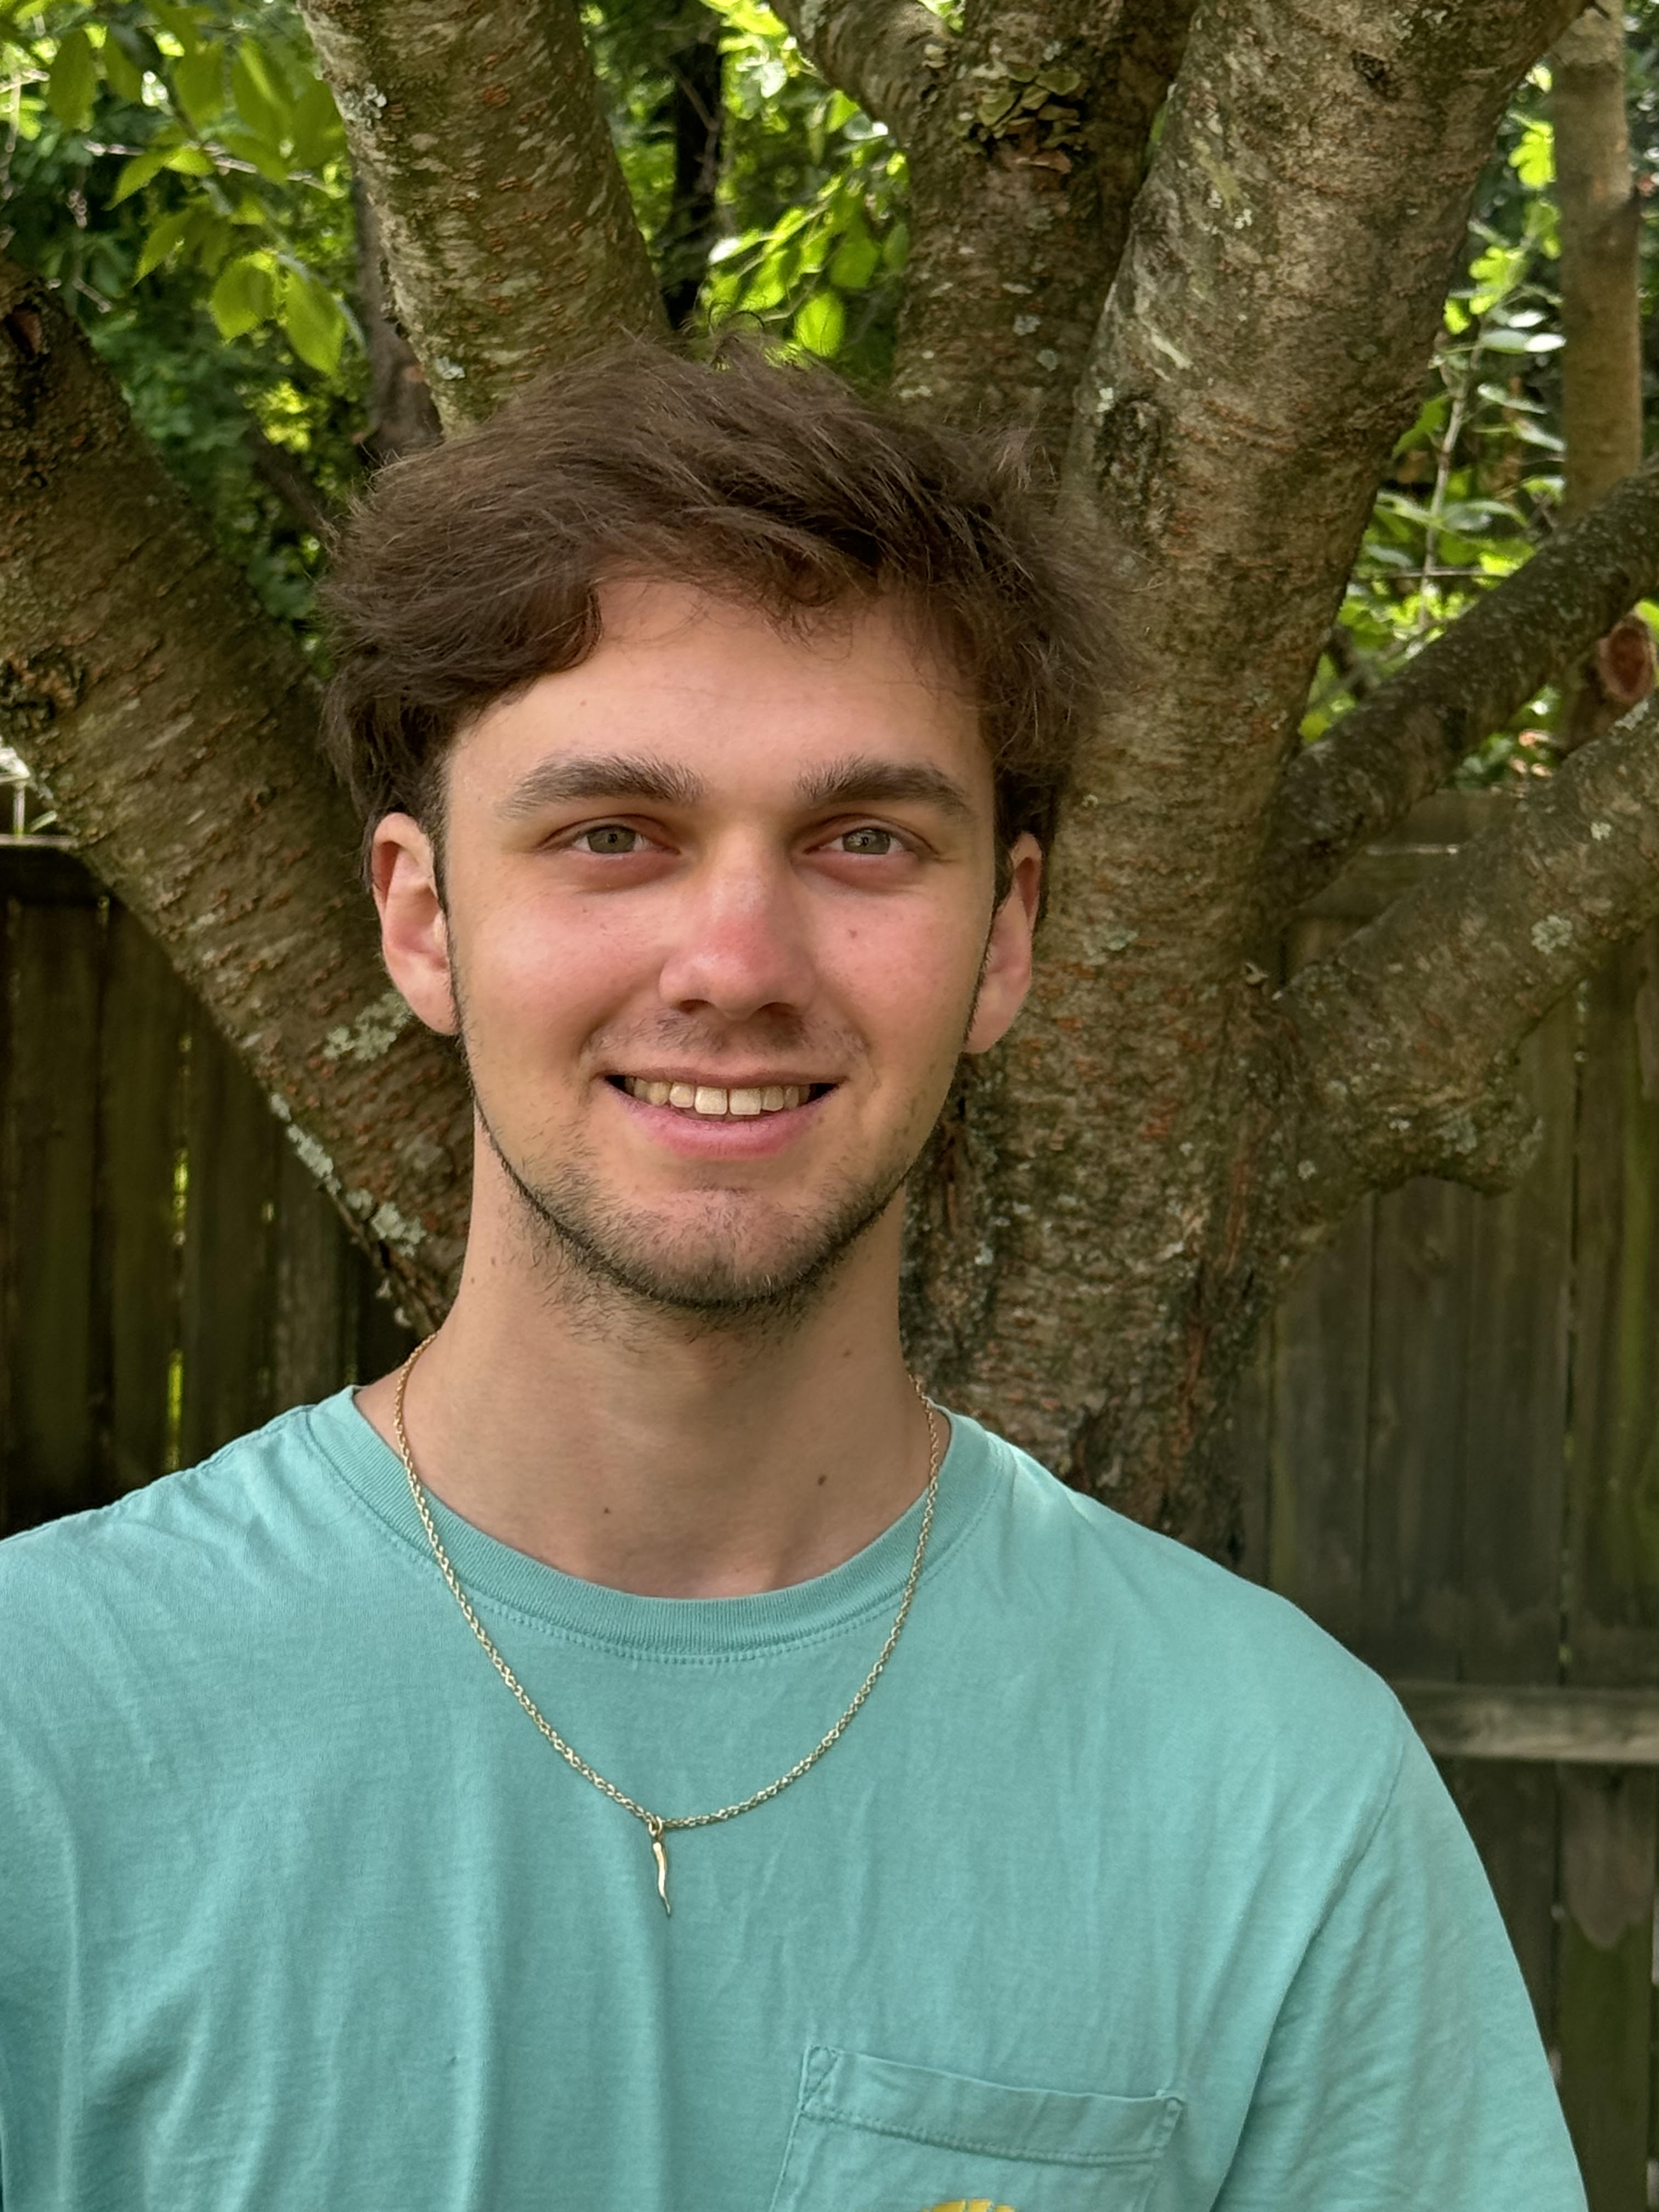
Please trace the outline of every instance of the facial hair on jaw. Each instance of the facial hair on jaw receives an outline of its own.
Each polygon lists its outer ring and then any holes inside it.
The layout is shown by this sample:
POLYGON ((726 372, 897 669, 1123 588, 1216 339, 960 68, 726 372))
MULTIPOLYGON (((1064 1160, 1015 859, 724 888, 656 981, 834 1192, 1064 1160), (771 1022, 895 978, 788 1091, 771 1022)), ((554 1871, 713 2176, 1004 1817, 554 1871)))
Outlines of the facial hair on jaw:
POLYGON ((496 1134, 479 1091, 466 1042, 468 1028, 464 994, 452 951, 452 981, 457 1019, 456 1042, 479 1124, 517 1201, 519 1224, 537 1264, 568 1310, 596 1322, 623 1309, 637 1317, 673 1318, 699 1332, 746 1337, 789 1332, 817 1304, 852 1249, 880 1218, 908 1178, 925 1148, 938 1112, 919 1137, 859 1182, 845 1187, 828 1210, 799 1225, 799 1237, 764 1272, 744 1273, 732 1266, 729 1251, 705 1248, 691 1267, 672 1268, 648 1218, 630 1222, 620 1209, 609 1208, 585 1170, 568 1163, 556 1176, 532 1180, 509 1156, 496 1134))
POLYGON ((915 1165, 914 1158, 844 1192, 836 1207, 799 1225, 799 1235, 762 1272, 744 1272, 707 1232, 692 1264, 676 1264, 653 1234, 656 1224, 607 1211, 591 1179, 578 1169, 566 1169, 556 1178, 532 1184, 507 1157, 480 1104, 478 1121, 518 1201, 520 1222, 538 1266, 556 1274, 562 1304, 574 1293, 591 1316, 614 1315, 619 1304, 636 1315, 674 1319, 699 1333, 747 1337, 788 1332, 800 1322, 824 1295, 850 1251, 884 1214, 915 1165))

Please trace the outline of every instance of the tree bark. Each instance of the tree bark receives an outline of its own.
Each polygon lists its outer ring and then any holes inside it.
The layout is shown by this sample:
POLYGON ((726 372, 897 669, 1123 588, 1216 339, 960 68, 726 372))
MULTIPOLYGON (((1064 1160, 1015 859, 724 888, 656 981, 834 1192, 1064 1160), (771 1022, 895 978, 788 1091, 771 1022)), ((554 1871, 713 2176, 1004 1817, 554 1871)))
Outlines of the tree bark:
POLYGON ((1587 654, 1636 601, 1659 588, 1659 463, 1630 475, 1603 501, 1554 536, 1525 565, 1489 592, 1400 671, 1293 758, 1279 783, 1262 873, 1267 928, 1276 928, 1327 884, 1362 845, 1382 834, 1442 783, 1491 731, 1502 727, 1549 679, 1587 654))
POLYGON ((972 0, 960 39, 931 46, 933 94, 920 109, 909 137, 911 249, 894 374, 896 395, 948 420, 1015 423, 1029 428, 1057 467, 1063 454, 1077 383, 1103 296, 1122 251, 1151 129, 1181 58, 1194 0, 1114 0, 1103 9, 1077 0, 1025 0, 1014 8, 972 0))
POLYGON ((0 261, 0 731, 44 783, 88 861, 146 924, 252 1069, 298 1151, 392 1277, 410 1317, 432 1322, 447 1304, 460 1258, 471 1137, 469 1098, 452 1052, 416 1024, 387 985, 368 901, 356 878, 356 824, 316 748, 316 689, 288 634, 264 616, 198 514, 137 433, 114 383, 46 286, 0 261))
POLYGON ((781 0, 776 12, 793 34, 801 51, 824 77, 856 101, 872 118, 884 123, 902 146, 911 145, 921 112, 933 95, 930 51, 947 54, 956 41, 943 19, 915 0, 781 0))
POLYGON ((575 9, 568 0, 501 0, 461 8, 450 0, 301 0, 301 10, 345 123, 352 159, 380 224, 396 316, 421 362, 446 428, 483 418, 515 387, 613 335, 660 331, 664 319, 654 280, 608 133, 575 9))
MULTIPOLYGON (((1598 501, 1618 477, 1640 461, 1643 441, 1640 312, 1639 211, 1630 162, 1622 9, 1608 1, 1590 7, 1565 31, 1553 52, 1552 92, 1561 248, 1563 424, 1566 456, 1562 515, 1569 520, 1598 501)), ((1557 742, 1569 752, 1606 729, 1652 683, 1654 651, 1644 623, 1637 615, 1563 669, 1557 742)))
POLYGON ((1613 0, 1597 0, 1562 33, 1553 55, 1552 97, 1561 241, 1563 423, 1568 459, 1562 514, 1568 520, 1602 498, 1642 458, 1639 216, 1631 166, 1626 97, 1624 16, 1613 0))
POLYGON ((1397 900, 1333 955, 1306 968, 1278 995, 1275 1012, 1294 1034, 1302 1108, 1297 1169, 1309 1225, 1328 1227, 1363 1191, 1428 1172, 1487 1189, 1508 1188, 1526 1170, 1530 1154, 1515 1140, 1524 1116, 1510 1095, 1506 1066, 1522 1038, 1578 979, 1659 911, 1659 702, 1649 701, 1514 805, 1503 823, 1465 848, 1435 878, 1397 900))
POLYGON ((354 179, 353 200, 357 234, 358 294, 370 377, 369 426, 362 442, 364 457, 372 465, 381 465, 404 453, 423 450, 440 440, 442 426, 417 357, 393 319, 386 295, 382 244, 374 207, 360 179, 354 179))
POLYGON ((908 1313, 926 1371, 951 1401, 989 1416, 1040 1457, 1146 1521, 1224 1549, 1234 1503, 1205 1467, 1207 1438, 1255 1320, 1250 1221, 1278 1099, 1271 1073, 1246 1074, 1239 1054, 1256 1017, 1245 974, 1267 821, 1319 645, 1338 606, 1390 446, 1413 415, 1475 181, 1511 88, 1571 14, 1571 3, 1420 0, 1382 21, 1359 0, 1320 9, 1224 0, 1199 12, 1080 391, 1067 479, 1079 526, 1103 516, 1115 599, 1139 654, 1143 680, 1103 728, 1055 857, 1056 901, 1031 1007, 999 1067, 969 1085, 918 1216, 927 1239, 910 1274, 908 1313))
MULTIPOLYGON (((1426 1164, 1489 1182, 1522 1140, 1500 1066, 1526 1021, 1652 908, 1655 726, 1645 714, 1595 744, 1445 880, 1275 997, 1249 963, 1299 711, 1392 442, 1413 410, 1474 178, 1510 88, 1571 15, 1573 0, 1404 0, 1383 19, 1358 0, 1213 0, 1196 15, 1145 184, 1145 145, 1188 10, 1124 0, 1102 21, 1036 0, 1012 16, 971 5, 959 35, 902 8, 793 3, 805 41, 908 132, 919 240, 900 386, 937 413, 1024 415, 1056 452, 1065 427, 1069 512, 1101 544, 1113 618, 1135 647, 1139 672, 1085 759, 1080 802, 1054 855, 1056 892, 1032 1005, 1006 1049, 960 1083, 914 1198, 904 1309, 911 1352, 933 1388, 1138 1516, 1226 1553, 1235 1502, 1206 1456, 1236 1368, 1286 1273, 1364 1184, 1426 1164), (1031 368, 1011 318, 1041 313, 1060 367, 1031 368)), ((471 1125, 455 1063, 387 995, 349 860, 352 830, 312 748, 310 687, 144 453, 52 301, 15 280, 0 304, 0 428, 14 465, 4 538, 9 734, 49 778, 66 823, 205 993, 421 1319, 440 1310, 459 1250, 471 1125)), ((454 422, 656 303, 572 27, 549 7, 426 1, 392 19, 377 0, 311 0, 320 44, 358 142, 409 328, 454 422)), ((1648 573, 1652 483, 1620 492, 1641 525, 1637 556, 1604 514, 1560 549, 1561 636, 1648 573)), ((1498 668, 1475 721, 1515 678, 1553 550, 1468 620, 1498 668)), ((1448 744, 1453 707, 1426 654, 1419 691, 1387 706, 1408 783, 1448 744)))

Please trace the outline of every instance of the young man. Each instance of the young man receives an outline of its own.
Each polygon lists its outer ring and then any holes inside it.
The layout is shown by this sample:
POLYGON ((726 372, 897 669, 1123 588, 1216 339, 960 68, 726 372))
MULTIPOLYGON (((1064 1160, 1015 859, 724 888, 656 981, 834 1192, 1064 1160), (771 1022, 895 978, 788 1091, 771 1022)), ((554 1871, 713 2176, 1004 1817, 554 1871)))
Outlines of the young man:
POLYGON ((1044 849, 1097 673, 1089 602, 1007 464, 866 408, 821 374, 630 354, 574 374, 473 437, 390 471, 349 535, 337 590, 336 745, 366 815, 387 969, 416 1013, 464 1050, 478 1108, 472 1235, 454 1309, 410 1367, 280 1420, 199 1467, 0 1553, 0 2197, 16 2212, 913 2212, 969 2202, 1023 2212, 1571 2212, 1583 2201, 1528 2002, 1478 1863, 1429 1762, 1385 1687, 1284 1603, 1073 1493, 994 1436, 927 1404, 907 1375, 896 1322, 902 1195, 959 1058, 1001 1037, 1026 993, 1044 849))

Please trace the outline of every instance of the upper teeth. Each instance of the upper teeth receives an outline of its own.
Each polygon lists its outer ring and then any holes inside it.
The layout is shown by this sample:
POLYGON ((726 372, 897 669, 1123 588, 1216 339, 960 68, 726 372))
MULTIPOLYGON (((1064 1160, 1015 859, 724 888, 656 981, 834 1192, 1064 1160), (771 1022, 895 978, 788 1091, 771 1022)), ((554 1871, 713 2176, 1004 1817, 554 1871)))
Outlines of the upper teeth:
POLYGON ((709 1117, 757 1115, 799 1107, 806 1101, 810 1086, 768 1086, 762 1088, 727 1088, 650 1080, 624 1077, 623 1086, 631 1096, 654 1105, 668 1105, 709 1117))

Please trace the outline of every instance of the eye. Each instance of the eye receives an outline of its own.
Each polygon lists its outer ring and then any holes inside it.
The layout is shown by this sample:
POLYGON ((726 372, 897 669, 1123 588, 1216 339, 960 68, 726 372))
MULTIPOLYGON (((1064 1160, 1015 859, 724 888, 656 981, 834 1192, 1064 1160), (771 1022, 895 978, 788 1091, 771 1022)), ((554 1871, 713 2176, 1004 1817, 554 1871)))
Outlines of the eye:
POLYGON ((865 825, 842 833, 835 842, 848 853, 863 856, 884 857, 904 848, 895 832, 876 825, 865 825))
POLYGON ((612 857, 630 855, 640 850, 644 842, 640 832, 623 823, 603 823, 582 830, 571 841, 573 848, 583 850, 597 855, 612 857))

